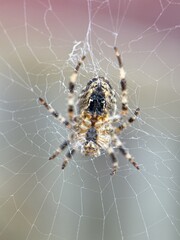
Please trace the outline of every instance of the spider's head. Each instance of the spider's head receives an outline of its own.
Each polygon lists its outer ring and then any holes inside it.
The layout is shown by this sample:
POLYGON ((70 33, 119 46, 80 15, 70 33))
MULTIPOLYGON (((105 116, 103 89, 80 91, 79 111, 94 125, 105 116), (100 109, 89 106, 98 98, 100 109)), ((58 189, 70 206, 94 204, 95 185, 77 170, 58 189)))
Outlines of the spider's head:
POLYGON ((104 111, 106 104, 105 96, 104 92, 103 92, 101 87, 97 87, 92 93, 90 96, 89 101, 88 110, 92 115, 96 114, 98 115, 102 115, 104 111))
POLYGON ((100 154, 100 150, 98 145, 94 142, 92 141, 88 141, 90 142, 86 142, 83 146, 81 150, 81 153, 85 155, 86 156, 91 156, 98 157, 100 154))
POLYGON ((96 142, 97 138, 97 132, 95 128, 93 127, 92 127, 87 131, 86 136, 86 141, 84 145, 82 146, 82 150, 81 150, 84 155, 89 156, 94 156, 96 157, 100 155, 100 151, 99 147, 96 142))

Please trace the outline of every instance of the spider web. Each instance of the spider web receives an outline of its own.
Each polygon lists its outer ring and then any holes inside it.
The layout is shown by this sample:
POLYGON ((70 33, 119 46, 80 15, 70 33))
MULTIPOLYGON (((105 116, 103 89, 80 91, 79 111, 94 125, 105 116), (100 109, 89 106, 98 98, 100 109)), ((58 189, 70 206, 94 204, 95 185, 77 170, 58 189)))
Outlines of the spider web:
POLYGON ((179 176, 180 166, 180 127, 180 85, 179 81, 180 69, 179 55, 180 49, 179 41, 180 35, 180 4, 178 0, 160 0, 156 1, 130 0, 111 0, 101 1, 89 0, 85 1, 25 0, 7 1, 3 0, 0 6, 0 46, 1 50, 0 59, 0 126, 1 130, 0 139, 0 240, 7 240, 15 239, 24 240, 80 240, 84 239, 103 240, 113 239, 134 240, 180 239, 180 180, 179 176), (39 96, 45 98, 53 107, 66 116, 68 87, 68 80, 73 68, 82 54, 86 54, 86 59, 80 71, 76 87, 76 97, 90 78, 99 75, 108 78, 117 92, 117 98, 120 94, 118 65, 113 49, 114 45, 118 47, 121 53, 127 75, 129 98, 130 113, 140 106, 141 112, 139 119, 121 135, 121 139, 139 164, 141 170, 138 171, 117 153, 120 168, 116 176, 110 177, 111 162, 107 154, 103 153, 101 157, 93 159, 86 158, 77 153, 64 171, 60 171, 63 155, 52 162, 47 159, 54 151, 67 137, 68 131, 51 116, 37 101, 39 96))

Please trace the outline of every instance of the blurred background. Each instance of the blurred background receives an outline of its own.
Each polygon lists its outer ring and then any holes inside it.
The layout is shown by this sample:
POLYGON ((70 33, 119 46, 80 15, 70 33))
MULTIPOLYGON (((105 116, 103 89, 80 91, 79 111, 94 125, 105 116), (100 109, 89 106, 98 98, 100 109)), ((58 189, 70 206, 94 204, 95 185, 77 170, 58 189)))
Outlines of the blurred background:
POLYGON ((16 239, 21 240, 121 240, 176 240, 180 239, 180 159, 180 112, 179 108, 180 100, 180 62, 179 58, 180 48, 180 4, 178 0, 108 0, 104 1, 86 0, 14 0, 0 0, 0 144, 0 240, 16 239), (119 48, 127 74, 130 114, 139 106, 141 110, 140 116, 133 125, 122 133, 120 138, 141 167, 139 172, 116 151, 120 168, 116 175, 111 177, 111 162, 107 153, 103 152, 101 157, 91 159, 77 153, 64 171, 60 171, 64 154, 52 161, 48 161, 49 157, 70 133, 38 103, 38 97, 42 97, 67 118, 67 99, 69 78, 80 57, 85 53, 86 59, 80 70, 76 87, 76 97, 91 78, 98 76, 105 76, 117 91, 118 107, 120 107, 120 95, 118 63, 113 50, 114 45, 119 48))

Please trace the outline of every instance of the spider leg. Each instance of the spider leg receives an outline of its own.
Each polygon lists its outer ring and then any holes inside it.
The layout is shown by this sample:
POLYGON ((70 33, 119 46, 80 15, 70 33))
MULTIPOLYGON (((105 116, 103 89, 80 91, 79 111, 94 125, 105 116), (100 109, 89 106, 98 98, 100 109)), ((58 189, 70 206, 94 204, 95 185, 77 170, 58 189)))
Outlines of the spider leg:
POLYGON ((110 156, 112 163, 112 173, 111 171, 110 175, 114 175, 117 171, 118 167, 118 162, 116 157, 114 153, 114 151, 112 147, 109 147, 107 150, 110 156))
POLYGON ((128 150, 125 149, 121 141, 114 135, 115 144, 115 148, 116 146, 122 154, 135 168, 139 170, 139 166, 138 165, 134 160, 134 159, 128 151, 128 150))
POLYGON ((56 151, 55 151, 51 157, 49 157, 49 160, 52 160, 58 156, 69 144, 70 143, 69 140, 67 140, 63 142, 56 151))
POLYGON ((129 117, 129 119, 125 122, 121 124, 117 127, 115 128, 115 132, 116 134, 120 134, 122 130, 126 129, 126 128, 134 122, 139 114, 140 110, 141 109, 137 108, 134 113, 134 116, 129 117))
POLYGON ((122 106, 121 111, 122 109, 121 113, 122 115, 126 115, 128 111, 128 105, 127 88, 127 83, 125 78, 126 74, 126 72, 124 70, 122 62, 121 57, 117 48, 118 47, 114 47, 115 53, 118 61, 120 73, 120 77, 121 91, 122 91, 121 96, 122 106))
POLYGON ((72 157, 72 156, 75 152, 75 149, 73 148, 69 150, 66 155, 61 168, 64 169, 67 165, 69 161, 72 157))
POLYGON ((111 124, 119 122, 122 120, 122 116, 120 115, 116 115, 112 117, 107 118, 109 119, 108 120, 111 124))
POLYGON ((70 128, 71 126, 71 124, 62 116, 53 108, 48 104, 47 103, 44 99, 40 98, 39 99, 40 104, 44 105, 47 110, 57 119, 67 127, 70 128))
POLYGON ((82 56, 81 60, 79 61, 72 74, 70 78, 69 86, 68 103, 68 112, 69 120, 72 121, 74 117, 74 94, 75 82, 76 84, 79 69, 83 62, 85 58, 85 56, 82 56))

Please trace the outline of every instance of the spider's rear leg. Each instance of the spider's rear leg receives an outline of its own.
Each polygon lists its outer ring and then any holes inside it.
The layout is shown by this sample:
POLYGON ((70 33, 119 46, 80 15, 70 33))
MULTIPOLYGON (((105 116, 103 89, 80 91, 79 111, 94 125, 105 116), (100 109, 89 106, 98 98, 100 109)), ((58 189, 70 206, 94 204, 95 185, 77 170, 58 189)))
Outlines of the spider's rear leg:
POLYGON ((59 121, 65 125, 66 127, 70 128, 71 126, 71 124, 61 115, 53 108, 43 99, 40 97, 39 96, 39 101, 41 105, 45 105, 44 106, 51 114, 52 115, 59 121))
POLYGON ((139 114, 140 110, 140 108, 137 108, 134 113, 134 116, 129 117, 129 119, 125 122, 121 124, 117 127, 115 128, 115 132, 116 134, 120 134, 122 130, 126 129, 126 128, 134 122, 139 114))
POLYGON ((126 115, 128 111, 128 105, 127 88, 127 83, 125 78, 126 74, 125 70, 124 70, 122 62, 121 57, 117 48, 118 47, 114 47, 115 53, 118 61, 120 73, 120 77, 121 91, 122 91, 121 96, 122 105, 121 109, 121 113, 122 115, 126 115))
POLYGON ((49 160, 52 160, 58 156, 69 144, 70 143, 69 140, 67 140, 63 142, 56 151, 55 151, 51 157, 49 157, 49 160))
POLYGON ((70 78, 69 86, 68 103, 68 112, 69 120, 72 121, 74 117, 74 90, 77 79, 79 69, 83 62, 85 58, 85 56, 82 56, 81 60, 79 61, 72 74, 70 78))

